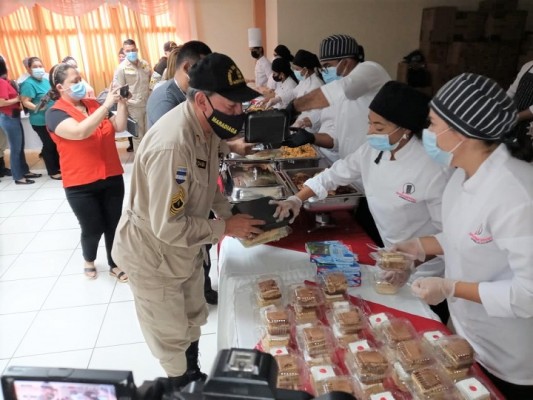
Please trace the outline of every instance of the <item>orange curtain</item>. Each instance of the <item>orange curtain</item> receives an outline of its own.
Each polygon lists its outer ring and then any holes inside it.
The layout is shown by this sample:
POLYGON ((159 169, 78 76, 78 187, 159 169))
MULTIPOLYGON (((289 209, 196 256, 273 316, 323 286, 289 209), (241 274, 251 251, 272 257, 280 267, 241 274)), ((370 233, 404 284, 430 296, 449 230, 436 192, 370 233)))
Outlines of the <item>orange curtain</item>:
MULTIPOLYGON (((69 54, 76 59, 82 75, 95 89, 97 94, 111 83, 114 71, 118 64, 118 52, 124 40, 130 38, 135 40, 139 49, 139 56, 154 66, 162 55, 164 42, 171 40, 181 43, 185 40, 177 36, 176 27, 168 12, 156 15, 141 14, 119 3, 115 5, 103 4, 79 16, 60 15, 36 4, 32 8, 20 7, 14 12, 0 19, 0 53, 6 58, 11 78, 15 78, 25 72, 21 61, 27 56, 37 56, 41 58, 47 71, 69 54)), ((155 0, 144 0, 151 3, 155 0)))

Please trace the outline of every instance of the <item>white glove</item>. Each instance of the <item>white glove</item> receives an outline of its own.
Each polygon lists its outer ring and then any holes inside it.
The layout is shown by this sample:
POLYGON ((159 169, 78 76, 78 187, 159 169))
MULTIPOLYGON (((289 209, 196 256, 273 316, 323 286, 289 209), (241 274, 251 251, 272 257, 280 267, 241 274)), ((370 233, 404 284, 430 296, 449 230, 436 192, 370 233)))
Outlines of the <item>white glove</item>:
POLYGON ((419 261, 423 262, 426 257, 425 251, 423 247, 419 238, 415 238, 405 241, 396 243, 392 245, 391 250, 394 251, 399 251, 404 253, 409 254, 419 261))
POLYGON ((276 217, 278 222, 283 220, 289 216, 291 211, 292 211, 293 216, 289 223, 293 223, 296 217, 299 215, 301 206, 303 204, 301 199, 294 195, 293 195, 285 200, 281 201, 271 200, 268 204, 276 204, 277 206, 275 213, 273 215, 274 219, 276 217))
POLYGON ((446 299, 454 296, 455 288, 457 281, 449 279, 437 277, 429 277, 425 278, 418 278, 412 283, 411 288, 413 295, 420 298, 431 305, 437 305, 446 299))
POLYGON ((275 97, 271 99, 266 103, 266 107, 268 108, 272 107, 277 104, 281 102, 281 98, 279 97, 275 97))

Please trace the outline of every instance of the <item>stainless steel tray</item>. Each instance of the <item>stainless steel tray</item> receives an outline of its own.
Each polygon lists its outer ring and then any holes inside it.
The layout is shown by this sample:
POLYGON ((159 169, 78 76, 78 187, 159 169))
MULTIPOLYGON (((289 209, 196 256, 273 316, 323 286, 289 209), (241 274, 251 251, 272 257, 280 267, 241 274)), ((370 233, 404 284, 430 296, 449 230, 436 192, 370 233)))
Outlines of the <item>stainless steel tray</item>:
POLYGON ((242 156, 238 154, 234 153, 229 153, 226 157, 226 161, 232 162, 245 163, 254 163, 277 162, 297 163, 300 162, 317 162, 324 157, 316 146, 312 146, 316 153, 316 156, 312 157, 280 157, 282 150, 280 149, 266 149, 250 155, 246 156, 242 156))
MULTIPOLYGON (((348 191, 347 194, 343 192, 329 195, 325 199, 317 201, 305 201, 303 207, 307 210, 313 212, 324 212, 354 209, 358 205, 360 197, 365 197, 352 185, 341 187, 348 191)), ((326 168, 301 168, 299 169, 287 169, 280 171, 284 176, 286 182, 294 194, 298 193, 299 190, 293 180, 296 174, 305 174, 310 178, 322 171, 326 168)))
POLYGON ((270 196, 276 199, 282 199, 287 197, 290 191, 284 179, 279 172, 275 171, 274 164, 264 164, 239 164, 229 165, 221 173, 222 180, 224 185, 225 194, 231 202, 237 202, 259 198, 259 197, 270 196), (257 185, 254 185, 254 179, 248 180, 245 184, 239 179, 235 180, 235 176, 242 176, 243 173, 257 176, 266 175, 272 178, 273 182, 269 183, 259 181, 257 185))

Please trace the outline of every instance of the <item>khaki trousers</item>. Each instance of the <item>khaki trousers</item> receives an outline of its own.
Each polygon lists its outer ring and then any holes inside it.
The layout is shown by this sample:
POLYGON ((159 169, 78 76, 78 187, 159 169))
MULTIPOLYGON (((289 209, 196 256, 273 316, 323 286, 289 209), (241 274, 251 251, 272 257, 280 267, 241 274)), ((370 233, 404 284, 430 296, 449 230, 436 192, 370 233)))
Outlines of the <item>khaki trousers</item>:
POLYGON ((4 131, 0 128, 0 157, 4 157, 4 152, 7 148, 8 143, 7 138, 4 131))
POLYGON ((145 339, 152 353, 158 360, 169 377, 184 375, 187 368, 185 353, 191 342, 198 340, 201 334, 200 327, 207 322, 208 311, 203 292, 204 279, 203 270, 203 258, 201 250, 195 260, 194 265, 181 265, 178 251, 174 250, 174 254, 162 254, 159 246, 137 226, 130 221, 127 215, 123 215, 117 229, 112 255, 118 266, 128 274, 130 287, 133 293, 138 319, 145 339))
POLYGON ((136 107, 128 106, 128 112, 130 117, 134 119, 138 123, 137 127, 138 137, 133 137, 133 142, 135 152, 136 151, 143 137, 146 132, 147 121, 146 112, 146 107, 136 107))

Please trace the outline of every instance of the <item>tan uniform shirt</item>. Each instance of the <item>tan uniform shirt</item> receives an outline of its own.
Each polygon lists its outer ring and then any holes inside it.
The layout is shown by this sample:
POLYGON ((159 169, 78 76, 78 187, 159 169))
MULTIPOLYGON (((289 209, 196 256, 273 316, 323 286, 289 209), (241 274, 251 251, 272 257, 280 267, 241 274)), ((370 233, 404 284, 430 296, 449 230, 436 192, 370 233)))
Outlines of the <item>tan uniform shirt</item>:
MULTIPOLYGON (((121 238, 122 232, 119 225, 117 232, 115 251, 124 252, 142 253, 141 247, 155 244, 163 254, 179 254, 179 264, 171 268, 191 268, 204 244, 217 244, 224 234, 225 224, 223 220, 208 220, 211 208, 217 216, 224 219, 231 216, 231 205, 220 192, 217 185, 219 162, 220 139, 214 134, 209 135, 207 141, 194 112, 192 104, 186 101, 164 115, 147 133, 140 146, 134 164, 129 201, 126 212, 133 223, 140 228, 149 239, 146 243, 132 243, 126 238, 121 238), (129 246, 123 247, 129 242, 129 246)), ((128 264, 120 266, 128 273, 128 264)))
POLYGON ((147 61, 139 59, 136 65, 126 59, 120 63, 115 73, 116 80, 120 86, 129 85, 129 90, 133 97, 128 102, 128 106, 133 107, 145 107, 150 93, 150 88, 149 88, 151 73, 151 68, 147 61))

